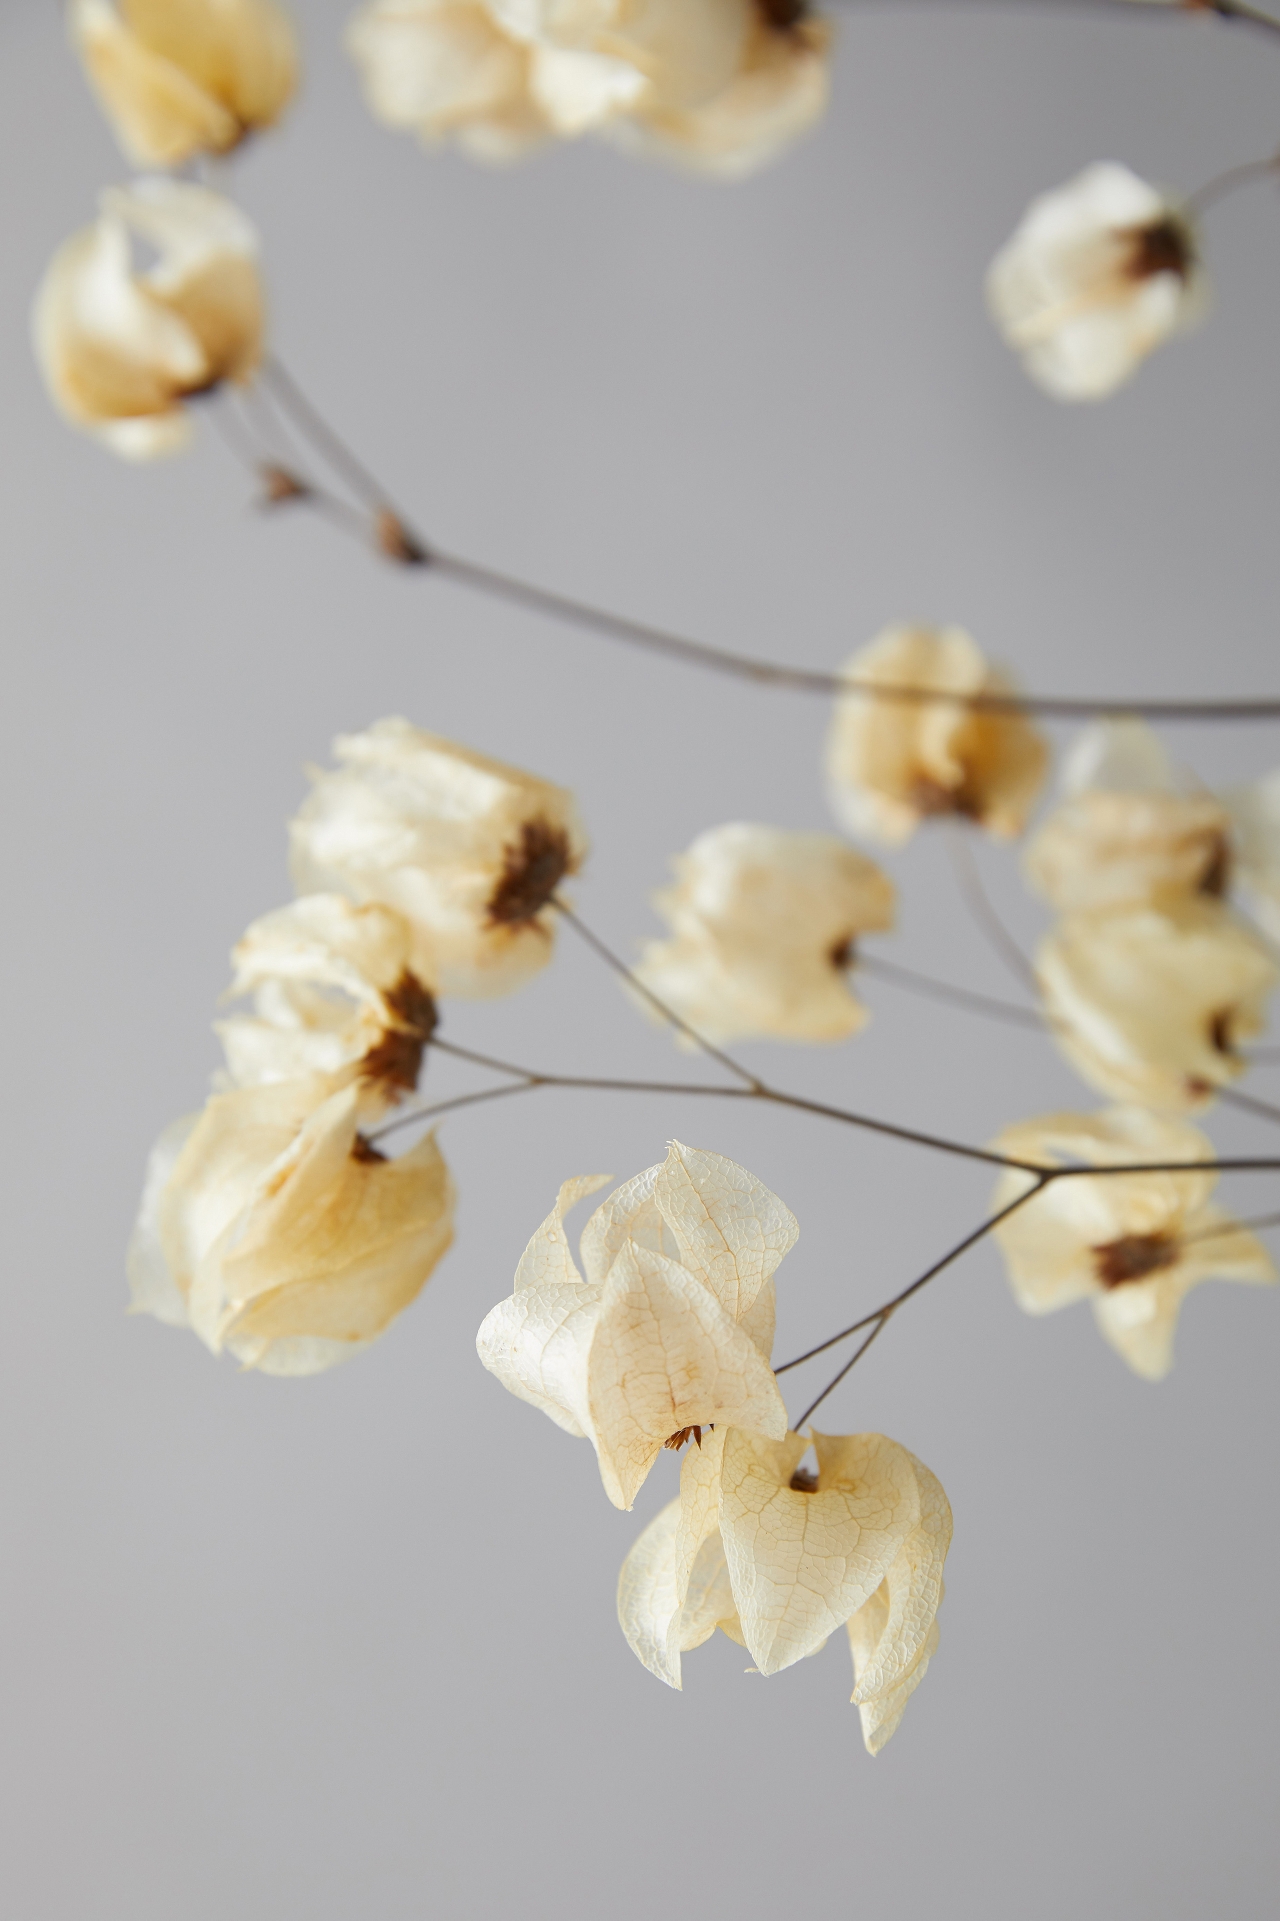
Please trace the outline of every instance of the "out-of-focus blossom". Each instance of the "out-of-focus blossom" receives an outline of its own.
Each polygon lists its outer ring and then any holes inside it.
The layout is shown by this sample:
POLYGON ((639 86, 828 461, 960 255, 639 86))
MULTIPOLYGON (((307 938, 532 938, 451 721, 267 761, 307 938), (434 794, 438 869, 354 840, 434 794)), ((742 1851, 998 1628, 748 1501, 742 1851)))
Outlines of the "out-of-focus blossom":
POLYGON ((1179 792, 1176 773, 1161 743, 1141 720, 1097 722, 1083 731, 1063 765, 1064 799, 1031 840, 1024 863, 1032 884, 1057 909, 1065 911, 1176 900, 1196 893, 1218 898, 1226 891, 1231 867, 1231 820, 1223 803, 1207 792, 1179 792))
POLYGON ((942 1596, 942 1571, 952 1532, 950 1507, 936 1478, 908 1451, 882 1435, 812 1436, 818 1471, 800 1468, 810 1439, 791 1432, 781 1442, 733 1428, 717 1429, 683 1462, 680 1493, 643 1532, 623 1564, 618 1591, 618 1616, 630 1646, 649 1670, 675 1688, 682 1687, 681 1655, 703 1644, 718 1627, 752 1653, 760 1672, 769 1676, 818 1651, 833 1631, 847 1626, 855 1668, 854 1702, 860 1707, 865 1743, 874 1755, 890 1737, 937 1644, 936 1612, 942 1596))
POLYGON ((614 123, 610 133, 618 144, 641 151, 650 150, 692 168, 727 178, 742 178, 770 162, 818 123, 826 112, 830 91, 831 24, 789 0, 761 0, 732 78, 720 90, 698 104, 686 106, 657 92, 642 99, 635 113, 614 123))
POLYGON ((372 111, 388 125, 418 131, 427 141, 451 137, 482 159, 507 159, 549 140, 601 130, 631 146, 655 146, 715 172, 739 173, 761 164, 818 117, 825 103, 828 30, 787 0, 551 0, 372 0, 353 19, 347 37, 372 111))
POLYGON ((894 885, 876 865, 833 837, 734 823, 706 831, 674 863, 678 884, 655 897, 655 904, 672 927, 673 939, 649 943, 636 970, 637 978, 701 1036, 714 1041, 761 1035, 812 1041, 841 1041, 864 1025, 868 1015, 846 985, 858 936, 892 927, 895 905, 894 885))
POLYGON ((171 1324, 190 1325, 213 1352, 230 1351, 243 1365, 273 1374, 306 1375, 332 1366, 375 1338, 416 1297, 453 1238, 454 1188, 433 1136, 389 1162, 358 1130, 359 1090, 353 1085, 330 1094, 326 1078, 261 1085, 213 1097, 202 1113, 165 1131, 153 1155, 128 1257, 133 1306, 171 1324))
POLYGON ((340 891, 358 902, 378 902, 402 914, 414 932, 409 968, 444 994, 481 998, 509 992, 547 964, 553 949, 554 895, 585 857, 586 841, 573 798, 566 790, 415 728, 402 719, 387 719, 335 742, 336 772, 313 771, 314 789, 290 827, 293 874, 300 893, 340 891))
MULTIPOLYGON (((1217 1177, 1213 1171, 1163 1172, 1073 1176, 1050 1183, 995 1229, 1016 1298, 1026 1311, 1039 1316, 1088 1297, 1103 1335, 1137 1373, 1149 1379, 1163 1378, 1171 1366, 1180 1304, 1192 1287, 1209 1278, 1267 1283, 1278 1278, 1270 1256, 1263 1244, 1211 1201, 1217 1177)), ((995 1143, 1001 1152, 1036 1165, 1114 1167, 1214 1160, 1213 1145, 1195 1126, 1123 1106, 1092 1115, 1056 1114, 1008 1128, 995 1143)), ((999 1179, 992 1207, 997 1211, 1032 1189, 1034 1177, 1010 1169, 999 1179)))
POLYGON ((840 695, 826 748, 827 786, 833 811, 848 830, 896 845, 906 840, 923 819, 944 815, 961 816, 1004 838, 1020 832, 1042 784, 1048 760, 1047 745, 1021 712, 979 709, 964 704, 963 696, 1010 696, 1010 682, 990 666, 970 636, 958 627, 936 630, 899 626, 889 628, 846 663, 847 680, 871 688, 924 690, 938 699, 852 693, 840 695))
POLYGON ((629 1508, 661 1450, 694 1441, 700 1451, 708 1426, 737 1425, 780 1440, 787 1432, 786 1412, 769 1362, 774 1332, 774 1271, 799 1234, 795 1219, 775 1195, 735 1162, 673 1142, 665 1162, 644 1171, 616 1190, 589 1218, 580 1240, 583 1274, 575 1265, 562 1224, 567 1209, 608 1181, 605 1175, 566 1181, 554 1210, 530 1242, 517 1270, 514 1293, 487 1316, 476 1340, 481 1360, 513 1394, 541 1409, 570 1434, 593 1441, 605 1490, 616 1506, 629 1508))
POLYGON ((339 895, 313 895, 254 921, 232 953, 234 976, 227 998, 252 997, 253 1013, 236 1015, 217 1024, 232 1086, 251 1087, 324 1073, 335 1087, 355 1081, 361 1090, 361 1118, 374 1115, 416 1087, 425 1047, 434 1031, 437 1011, 429 988, 409 967, 412 932, 402 915, 376 904, 357 906, 339 895))
POLYGON ((264 313, 256 234, 244 215, 226 199, 201 187, 160 177, 103 193, 101 218, 62 246, 45 275, 35 306, 34 336, 37 355, 51 395, 65 416, 127 458, 144 459, 175 451, 190 437, 187 401, 228 381, 246 383, 259 363, 263 349, 264 313), (159 258, 144 270, 134 265, 134 240, 154 248, 159 258))
POLYGON ((1236 860, 1235 874, 1260 922, 1273 941, 1280 942, 1280 769, 1255 783, 1234 790, 1224 797, 1233 828, 1236 860))
POLYGON ((218 154, 234 148, 251 133, 276 123, 291 99, 297 80, 297 43, 288 17, 273 0, 70 0, 71 33, 90 80, 127 154, 138 166, 177 166, 202 153, 218 154))
POLYGON ((1217 1088, 1238 1077, 1247 1064, 1239 1043, 1263 1031, 1267 1000, 1277 981, 1277 966, 1263 941, 1228 909, 1213 900, 1197 897, 1161 905, 1094 910, 1065 916, 1041 947, 1036 964, 1046 1010, 1061 1048, 1087 1082, 1115 1099, 1160 1109, 1189 1110, 1208 1102, 1217 1088))
POLYGON ((993 318, 1035 382, 1061 401, 1100 399, 1120 387, 1154 348, 1195 319, 1203 304, 1204 285, 1197 261, 1195 236, 1187 215, 1175 202, 1119 164, 1101 163, 1089 167, 1065 185, 1036 199, 990 269, 986 291, 993 318))

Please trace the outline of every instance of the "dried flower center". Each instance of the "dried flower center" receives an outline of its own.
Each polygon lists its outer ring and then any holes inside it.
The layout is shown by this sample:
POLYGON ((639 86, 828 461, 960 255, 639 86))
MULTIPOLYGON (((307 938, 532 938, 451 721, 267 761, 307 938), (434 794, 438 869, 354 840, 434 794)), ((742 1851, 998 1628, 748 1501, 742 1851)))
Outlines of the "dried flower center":
POLYGON ((417 1085, 424 1051, 437 1026, 438 1016, 434 998, 413 973, 406 969, 384 998, 397 1024, 387 1029, 378 1043, 361 1060, 361 1079, 371 1083, 411 1092, 417 1085))
POLYGON ((1232 1031, 1234 1016, 1234 1009, 1226 1009, 1211 1015, 1208 1026, 1210 1042, 1215 1051, 1227 1058, 1234 1058, 1236 1053, 1232 1031))
POLYGON ((362 1164, 386 1163, 389 1157, 382 1153, 369 1139, 357 1132, 351 1151, 351 1159, 362 1164))
POLYGON ((812 1470, 805 1468, 798 1468, 792 1476, 789 1485, 793 1491, 808 1493, 816 1492, 818 1487, 818 1474, 812 1470))
POLYGON ((759 9, 767 25, 779 31, 787 31, 800 24, 809 13, 809 0, 758 0, 759 9))
POLYGON ((1229 887, 1232 869, 1232 851, 1227 835, 1220 833, 1213 836, 1208 853, 1206 864, 1199 881, 1199 892, 1213 898, 1223 898, 1229 887))
POLYGON ((488 906, 489 921, 496 925, 518 925, 530 923, 551 901, 559 884, 572 869, 569 841, 566 832, 544 821, 534 820, 523 824, 519 844, 506 848, 504 870, 488 906))
POLYGON ((981 818, 981 803, 976 793, 963 779, 954 786, 949 787, 928 775, 919 775, 911 782, 907 797, 910 805, 921 815, 931 817, 958 815, 973 819, 981 818))
POLYGON ((701 1450, 701 1441, 702 1427, 698 1425, 683 1428, 670 1436, 663 1444, 663 1448, 674 1451, 678 1451, 682 1448, 692 1439, 701 1450))
POLYGON ((1127 1235, 1113 1242, 1093 1249, 1095 1270, 1098 1279, 1104 1288, 1110 1289, 1141 1280, 1176 1263, 1178 1256, 1177 1244, 1163 1235, 1127 1235))
POLYGON ((1128 241, 1130 250, 1123 269, 1126 276, 1136 281, 1142 281, 1163 273, 1173 273, 1184 281, 1188 278, 1195 257, 1189 232, 1181 222, 1172 216, 1167 216, 1155 222, 1124 231, 1121 237, 1128 241))
POLYGON ((856 959, 856 938, 851 934, 838 941, 830 948, 828 957, 831 965, 839 973, 847 972, 854 964, 856 959))

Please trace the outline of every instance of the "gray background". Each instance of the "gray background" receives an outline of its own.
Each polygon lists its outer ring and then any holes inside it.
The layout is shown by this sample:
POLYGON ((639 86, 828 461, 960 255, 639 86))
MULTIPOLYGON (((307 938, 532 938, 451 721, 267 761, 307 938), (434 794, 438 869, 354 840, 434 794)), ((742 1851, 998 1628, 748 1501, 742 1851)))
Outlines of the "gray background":
MULTIPOLYGON (((187 1335, 125 1316, 122 1255, 150 1139, 200 1099, 216 1054, 207 1023, 242 925, 287 897, 284 823, 332 735, 392 711, 574 786, 595 839, 582 912, 630 952, 669 855, 705 826, 736 817, 821 829, 822 703, 748 689, 571 634, 379 565, 303 514, 266 523, 216 440, 172 466, 130 471, 58 423, 37 386, 27 347, 27 303, 48 254, 124 168, 65 51, 54 5, 6 0, 0 20, 0 392, 7 898, 0 1670, 4 1911, 24 1921, 401 1921, 402 1917, 932 1914, 1046 1920, 1262 1915, 1274 1899, 1276 1298, 1244 1289, 1202 1289, 1185 1312, 1178 1371, 1157 1390, 1129 1376, 1080 1310, 1035 1323, 1018 1314, 987 1248, 921 1298, 829 1406, 830 1426, 888 1430, 940 1473, 957 1513, 940 1655, 887 1753, 864 1756, 841 1646, 766 1684, 723 1637, 690 1659, 677 1697, 634 1662, 612 1615, 618 1561, 676 1477, 661 1463, 631 1517, 608 1507, 588 1450, 503 1393, 475 1362, 472 1336, 565 1175, 648 1165, 672 1134, 745 1160, 797 1210, 804 1232, 780 1279, 780 1358, 877 1302, 981 1216, 986 1175, 805 1119, 674 1100, 541 1095, 456 1118, 443 1137, 463 1194, 458 1244, 422 1299, 376 1350, 301 1384, 240 1375, 187 1335)), ((1184 188, 1275 144, 1280 47, 1202 22, 903 5, 855 12, 843 29, 833 113, 819 137, 750 186, 725 189, 581 147, 496 175, 388 135, 367 119, 339 47, 339 0, 307 0, 308 92, 284 133, 247 157, 239 190, 265 234, 280 350, 435 536, 462 551, 709 639, 830 665, 894 616, 961 620, 1038 691, 1276 692, 1278 211, 1270 188, 1250 189, 1211 217, 1215 316, 1106 408, 1058 409, 1027 385, 983 318, 981 271, 1031 195, 1105 155, 1184 188)), ((848 1049, 746 1051, 784 1084, 980 1141, 1008 1120, 1092 1099, 1039 1040, 866 986, 875 1024, 848 1049)), ((506 1003, 448 1009, 454 1037, 543 1065, 662 1074, 685 1066, 584 953, 566 945, 550 973, 506 1003)), ((939 845, 926 836, 903 857, 900 958, 1000 992, 1009 985, 960 913, 939 845)), ((1206 778, 1262 772, 1278 755, 1259 727, 1182 738, 1206 778)), ((986 869, 1028 938, 1039 923, 1007 854, 984 849, 986 869)), ((1260 1153, 1276 1143, 1224 1114, 1214 1139, 1260 1153)), ((1276 1188, 1260 1178, 1234 1197, 1262 1212, 1276 1188)))

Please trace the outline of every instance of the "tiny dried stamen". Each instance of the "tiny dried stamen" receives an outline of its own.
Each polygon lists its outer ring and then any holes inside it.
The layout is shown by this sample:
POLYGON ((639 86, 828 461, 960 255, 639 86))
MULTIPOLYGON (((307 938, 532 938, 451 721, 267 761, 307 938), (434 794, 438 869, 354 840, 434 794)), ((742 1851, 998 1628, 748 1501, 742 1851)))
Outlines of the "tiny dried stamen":
POLYGON ((907 797, 910 805, 922 816, 933 817, 956 815, 972 819, 981 818, 981 804, 976 794, 962 781, 951 788, 927 775, 919 775, 911 782, 907 797))
POLYGON ((814 1471, 803 1467, 797 1469, 790 1479, 789 1486, 794 1491, 806 1493, 816 1492, 818 1488, 818 1474, 814 1471))
POLYGON ((1142 281, 1163 273, 1172 273, 1184 281, 1188 278, 1194 259, 1194 252, 1189 232, 1179 220, 1172 216, 1167 216, 1151 224, 1127 230, 1123 237, 1129 241, 1130 251, 1124 267, 1125 274, 1133 280, 1142 281))
POLYGON ((1234 1010, 1228 1009, 1214 1014, 1209 1020, 1209 1036, 1211 1044, 1215 1051, 1227 1058, 1235 1058, 1236 1054, 1232 1032, 1234 1010))
POLYGON ((843 973, 852 968, 856 961, 856 939, 852 934, 835 943, 829 951, 829 959, 832 966, 837 972, 843 973))
POLYGON ((678 1451, 686 1445, 690 1440, 694 1440, 700 1451, 702 1428, 699 1424, 681 1429, 672 1435, 662 1444, 666 1450, 678 1451))
POLYGON ((519 845, 506 849, 504 870, 489 904, 488 916, 492 925, 518 925, 530 923, 549 905, 560 883, 573 869, 567 832, 544 821, 534 820, 523 824, 519 845))
POLYGON ((787 31, 802 23, 809 11, 809 0, 758 0, 759 7, 767 25, 779 31, 787 31))
POLYGON ((1177 1244, 1163 1235, 1127 1235, 1113 1242, 1093 1249, 1096 1276, 1104 1288, 1110 1289, 1141 1280, 1175 1264, 1178 1258, 1177 1244))
POLYGON ((1230 842, 1226 834, 1220 833, 1213 837, 1206 865, 1199 881, 1199 893, 1210 897, 1221 899, 1226 895, 1231 879, 1233 860, 1230 842))
POLYGON ((351 1150, 351 1158, 361 1164, 385 1163, 389 1157, 383 1153, 368 1139, 363 1134, 357 1133, 351 1150))
POLYGON ((360 1065, 361 1078, 368 1082, 410 1092, 417 1087, 424 1051, 437 1026, 438 1015, 434 998, 413 973, 406 969, 384 998, 398 1025, 387 1028, 378 1044, 365 1055, 360 1065))

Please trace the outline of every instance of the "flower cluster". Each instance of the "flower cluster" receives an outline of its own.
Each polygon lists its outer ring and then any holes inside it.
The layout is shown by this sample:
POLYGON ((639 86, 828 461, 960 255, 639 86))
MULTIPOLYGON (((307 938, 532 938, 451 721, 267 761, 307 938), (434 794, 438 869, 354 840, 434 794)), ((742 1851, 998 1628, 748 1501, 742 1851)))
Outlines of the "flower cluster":
POLYGON ((371 0, 351 22, 347 40, 373 113, 391 127, 415 131, 427 142, 451 139, 482 160, 508 160, 552 141, 596 131, 631 151, 656 153, 713 174, 738 177, 766 163, 820 118, 827 102, 830 29, 802 0, 609 0, 371 0))
POLYGON ((548 783, 391 719, 336 743, 340 769, 315 775, 312 793, 291 826, 299 900, 254 922, 233 952, 230 997, 249 1006, 217 1023, 226 1062, 203 1112, 169 1127, 154 1149, 128 1261, 134 1306, 172 1324, 191 1326, 210 1348, 267 1372, 301 1374, 328 1368, 374 1338, 417 1296, 453 1238, 454 1188, 433 1135, 391 1161, 370 1137, 378 1122, 415 1090, 437 1019, 437 995, 488 995, 514 988, 548 960, 552 947, 551 899, 586 851, 572 796, 548 783))
POLYGON ((577 1268, 564 1229, 565 1213, 609 1178, 590 1176, 569 1181, 518 1265, 513 1294, 489 1313, 477 1337, 480 1360, 510 1390, 595 1447, 605 1490, 616 1506, 628 1508, 663 1450, 686 1448, 678 1496, 646 1527, 624 1562, 617 1595, 620 1624, 639 1660, 668 1685, 681 1687, 681 1657, 721 1629, 751 1652, 760 1674, 771 1675, 818 1651, 837 1628, 848 1628, 865 1743, 873 1755, 888 1741, 937 1644, 936 1617, 951 1529, 950 1507, 936 1478, 904 1448, 880 1435, 804 1436, 791 1432, 772 1367, 776 1269, 799 1235, 795 1218, 770 1190, 732 1160, 672 1142, 666 1160, 618 1187, 585 1223, 577 1268), (812 1443, 817 1472, 801 1466, 812 1443))

